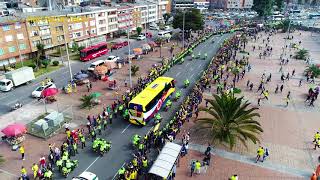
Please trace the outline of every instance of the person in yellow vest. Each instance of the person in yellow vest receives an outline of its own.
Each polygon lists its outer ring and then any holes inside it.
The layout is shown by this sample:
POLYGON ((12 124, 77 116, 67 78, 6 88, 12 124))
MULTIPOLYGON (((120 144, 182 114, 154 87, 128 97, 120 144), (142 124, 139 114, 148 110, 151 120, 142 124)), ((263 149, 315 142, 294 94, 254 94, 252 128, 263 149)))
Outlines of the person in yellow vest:
POLYGON ((320 140, 320 133, 318 132, 316 132, 315 136, 314 134, 314 138, 313 142, 316 142, 319 138, 320 140))
POLYGON ((236 175, 231 176, 229 179, 232 180, 238 180, 238 176, 236 175))
POLYGON ((21 168, 21 175, 22 179, 28 179, 27 175, 27 171, 23 165, 21 168))
MULTIPOLYGON (((256 164, 260 159, 261 158, 262 158, 264 154, 264 148, 260 146, 257 151, 256 164)), ((263 161, 262 160, 262 162, 263 162, 263 161)))
POLYGON ((19 149, 19 151, 21 155, 21 159, 24 160, 25 160, 25 149, 23 145, 21 145, 19 149))
POLYGON ((35 163, 34 163, 31 169, 32 169, 33 173, 34 179, 36 179, 39 168, 37 164, 35 163))
POLYGON ((196 174, 200 174, 201 164, 198 160, 197 160, 195 164, 195 170, 196 174))

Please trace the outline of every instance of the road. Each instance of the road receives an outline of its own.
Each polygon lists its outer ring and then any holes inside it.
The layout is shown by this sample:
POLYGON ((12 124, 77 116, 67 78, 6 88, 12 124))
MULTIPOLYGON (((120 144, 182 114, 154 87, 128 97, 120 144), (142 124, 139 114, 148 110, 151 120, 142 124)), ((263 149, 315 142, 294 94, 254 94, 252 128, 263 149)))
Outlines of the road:
MULTIPOLYGON (((123 164, 124 162, 129 161, 132 157, 132 150, 131 139, 134 134, 145 135, 152 127, 153 122, 148 124, 144 127, 139 127, 129 124, 122 119, 119 118, 114 120, 113 124, 108 129, 108 130, 98 137, 104 138, 112 142, 112 147, 110 151, 102 157, 92 152, 91 143, 87 144, 87 146, 84 150, 80 150, 80 155, 75 156, 79 161, 79 166, 69 175, 68 179, 78 175, 85 171, 89 171, 98 175, 99 179, 105 180, 109 180, 113 178, 117 171, 123 164)), ((169 120, 182 102, 182 100, 186 97, 187 93, 201 75, 204 69, 206 69, 210 60, 215 54, 219 46, 225 38, 229 37, 231 35, 227 34, 222 36, 217 35, 199 45, 194 51, 195 55, 201 52, 203 58, 205 51, 209 57, 205 60, 190 60, 190 57, 186 58, 183 64, 172 67, 164 76, 174 77, 177 81, 176 88, 182 90, 182 94, 179 101, 173 103, 173 107, 167 112, 161 111, 160 113, 163 118, 163 123, 169 120), (187 89, 183 89, 183 82, 187 77, 190 81, 190 85, 187 89), (213 39, 216 43, 211 43, 213 39)))
MULTIPOLYGON (((67 84, 70 80, 69 69, 67 65, 58 70, 48 74, 40 77, 35 80, 30 84, 21 86, 9 92, 0 92, 0 115, 2 115, 9 112, 11 107, 19 100, 22 104, 27 104, 33 101, 37 101, 31 97, 31 93, 35 88, 39 86, 42 81, 47 77, 52 78, 55 82, 57 88, 61 88, 67 84)), ((113 50, 112 53, 110 52, 106 55, 102 56, 91 61, 85 62, 75 61, 71 61, 71 67, 73 74, 80 71, 82 69, 86 69, 90 63, 98 60, 103 59, 110 55, 115 55, 123 57, 127 54, 128 50, 128 46, 117 50, 113 50)), ((145 41, 130 40, 131 50, 134 48, 140 47, 141 44, 145 43, 145 41)))

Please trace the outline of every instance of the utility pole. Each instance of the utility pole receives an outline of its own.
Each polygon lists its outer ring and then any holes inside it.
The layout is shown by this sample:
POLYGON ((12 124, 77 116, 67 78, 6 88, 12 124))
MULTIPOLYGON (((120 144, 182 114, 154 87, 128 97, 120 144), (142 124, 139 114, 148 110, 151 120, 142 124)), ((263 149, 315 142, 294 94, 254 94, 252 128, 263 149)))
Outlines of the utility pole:
POLYGON ((183 51, 185 47, 185 11, 183 11, 183 30, 182 31, 183 35, 182 33, 183 43, 183 51))
MULTIPOLYGON (((67 44, 66 38, 67 38, 64 24, 66 19, 68 18, 66 17, 67 18, 62 21, 63 23, 63 27, 64 41, 67 55, 68 67, 69 67, 70 81, 72 81, 73 77, 72 72, 70 60, 68 46, 68 42, 67 44)), ((67 24, 67 29, 68 27, 68 22, 67 24)))
POLYGON ((128 55, 129 69, 129 85, 131 89, 132 87, 132 81, 131 66, 131 62, 132 64, 131 59, 131 55, 129 54, 131 54, 130 50, 131 52, 130 47, 131 49, 130 44, 129 38, 130 38, 129 32, 130 34, 130 29, 131 25, 129 24, 127 36, 128 44, 128 55))

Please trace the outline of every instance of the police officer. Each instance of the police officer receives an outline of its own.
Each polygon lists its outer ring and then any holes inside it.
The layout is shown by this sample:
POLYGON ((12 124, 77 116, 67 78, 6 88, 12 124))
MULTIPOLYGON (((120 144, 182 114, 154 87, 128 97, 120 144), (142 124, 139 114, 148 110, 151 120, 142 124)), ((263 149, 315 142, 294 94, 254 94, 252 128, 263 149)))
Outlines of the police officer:
POLYGON ((85 138, 82 134, 80 137, 81 144, 82 150, 85 146, 86 148, 85 142, 85 138))

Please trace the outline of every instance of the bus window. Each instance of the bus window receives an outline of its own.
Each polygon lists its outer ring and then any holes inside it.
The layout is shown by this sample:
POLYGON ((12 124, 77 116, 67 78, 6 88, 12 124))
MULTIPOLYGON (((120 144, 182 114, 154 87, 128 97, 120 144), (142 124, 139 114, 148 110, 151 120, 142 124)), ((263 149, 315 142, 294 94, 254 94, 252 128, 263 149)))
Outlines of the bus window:
POLYGON ((129 105, 129 109, 133 109, 138 111, 139 112, 143 112, 142 106, 138 104, 136 104, 130 103, 129 105))

